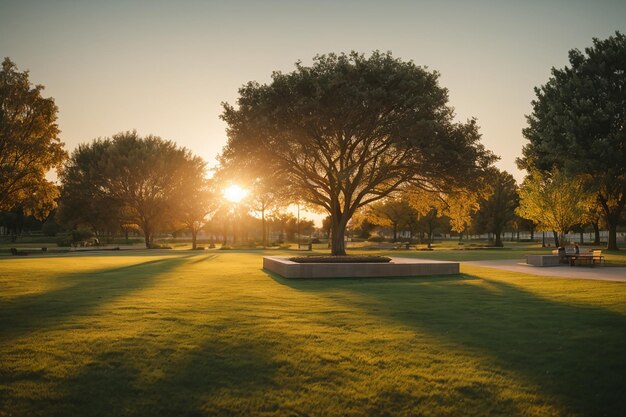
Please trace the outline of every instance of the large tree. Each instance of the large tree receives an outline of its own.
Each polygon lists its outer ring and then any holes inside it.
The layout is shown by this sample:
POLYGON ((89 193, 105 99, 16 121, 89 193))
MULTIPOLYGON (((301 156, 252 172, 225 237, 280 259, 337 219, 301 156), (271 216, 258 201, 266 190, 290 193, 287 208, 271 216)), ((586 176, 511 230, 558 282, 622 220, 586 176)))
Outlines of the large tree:
POLYGON ((56 122, 58 110, 52 98, 44 98, 41 93, 44 87, 30 84, 28 71, 20 72, 10 58, 4 58, 0 72, 0 210, 10 210, 20 207, 26 211, 35 214, 43 207, 53 206, 58 193, 55 185, 46 179, 46 174, 51 169, 59 166, 67 155, 58 136, 59 130, 56 122))
POLYGON ((172 142, 154 136, 140 137, 135 131, 117 134, 111 138, 99 139, 89 144, 79 146, 66 165, 61 176, 63 187, 62 201, 75 208, 74 212, 81 219, 91 216, 107 215, 107 208, 116 213, 125 225, 134 225, 143 232, 147 248, 152 246, 155 232, 182 220, 191 206, 183 204, 196 195, 194 190, 201 189, 206 169, 204 161, 184 148, 179 148, 172 142))
POLYGON ((74 150, 61 171, 59 177, 62 183, 58 215, 59 220, 72 229, 76 229, 80 226, 90 227, 97 235, 114 233, 119 230, 125 222, 123 215, 123 204, 104 191, 105 180, 102 176, 101 164, 106 152, 111 145, 110 140, 97 140, 87 144, 81 144, 74 150))
POLYGON ((479 142, 480 138, 476 122, 455 123, 453 111, 447 104, 447 90, 438 85, 438 73, 392 57, 391 53, 374 52, 369 58, 355 52, 348 54, 333 54, 317 56, 310 67, 297 62, 295 71, 289 73, 273 72, 271 84, 248 83, 240 89, 236 107, 225 103, 222 117, 228 124, 228 143, 223 155, 224 160, 247 165, 252 159, 274 174, 282 175, 289 183, 290 189, 301 200, 328 212, 332 220, 332 254, 345 255, 344 237, 347 223, 358 208, 386 197, 407 183, 426 189, 447 190, 462 183, 469 185, 494 158, 479 142))
POLYGON ((572 176, 584 175, 596 194, 609 230, 608 249, 617 250, 616 230, 626 202, 626 36, 618 32, 605 40, 593 39, 593 46, 585 49, 584 53, 576 49, 569 52, 570 65, 562 69, 552 69, 552 75, 546 84, 535 90, 537 98, 532 102, 533 112, 528 118, 528 127, 522 132, 529 142, 523 149, 523 157, 518 162, 520 168, 549 172, 553 167, 561 168, 572 176))

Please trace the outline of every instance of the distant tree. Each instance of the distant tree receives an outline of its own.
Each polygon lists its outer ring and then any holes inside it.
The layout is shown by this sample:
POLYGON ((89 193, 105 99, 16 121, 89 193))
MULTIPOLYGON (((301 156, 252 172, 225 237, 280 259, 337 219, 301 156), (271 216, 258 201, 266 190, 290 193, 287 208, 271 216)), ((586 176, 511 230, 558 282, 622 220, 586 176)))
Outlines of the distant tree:
POLYGON ((192 235, 192 250, 197 249, 197 238, 198 234, 207 224, 210 220, 213 214, 218 210, 220 201, 214 188, 212 182, 204 178, 204 172, 198 171, 203 174, 191 177, 184 183, 185 191, 183 194, 182 199, 178 202, 179 206, 176 215, 178 219, 192 235))
POLYGON ((416 230, 420 235, 420 243, 423 243, 423 235, 426 234, 426 241, 428 248, 431 248, 435 232, 444 227, 444 222, 445 212, 449 207, 449 199, 452 194, 444 194, 436 192, 427 191, 416 189, 411 189, 407 194, 408 201, 415 214, 414 217, 417 221, 414 225, 416 230))
MULTIPOLYGON (((327 216, 323 218, 322 223, 322 230, 324 235, 330 237, 332 232, 332 220, 330 216, 327 216)), ((330 242, 329 240, 329 244, 330 246, 330 242)))
MULTIPOLYGON (((435 207, 432 207, 428 210, 420 215, 417 224, 417 229, 420 233, 420 235, 425 232, 427 247, 431 249, 434 238, 434 233, 445 227, 447 221, 449 225, 449 220, 441 212, 439 208, 435 207)), ((419 242, 422 242, 421 237, 419 242)))
MULTIPOLYGON (((530 233, 530 240, 534 240, 537 223, 529 219, 524 218, 520 216, 516 216, 519 217, 514 221, 517 223, 517 227, 518 231, 526 231, 530 233)), ((517 214, 517 209, 516 212, 517 214)))
MULTIPOLYGON (((180 220, 181 205, 188 197, 189 189, 187 185, 203 178, 206 170, 204 161, 200 158, 192 155, 187 149, 178 147, 172 142, 153 136, 142 138, 135 131, 117 134, 110 138, 96 140, 91 144, 79 147, 72 155, 61 176, 64 194, 61 198, 72 201, 74 193, 83 193, 81 197, 86 201, 111 203, 111 209, 116 211, 127 228, 134 224, 144 233, 146 248, 153 245, 155 232, 180 220), (82 166, 84 160, 88 161, 82 166)), ((94 216, 101 211, 92 212, 94 205, 90 204, 82 210, 76 208, 75 214, 83 218, 90 215, 94 216)), ((99 208, 106 211, 107 206, 99 208)))
POLYGON ((459 239, 461 240, 464 234, 468 229, 472 222, 472 215, 480 208, 479 203, 480 194, 476 191, 464 189, 454 191, 443 196, 442 214, 449 219, 450 230, 459 233, 459 239))
POLYGON ((29 80, 28 71, 19 72, 16 66, 9 58, 5 58, 0 73, 0 210, 9 211, 19 206, 27 212, 41 217, 42 209, 44 217, 55 207, 58 194, 56 186, 45 177, 49 170, 59 166, 67 155, 58 136, 59 130, 56 122, 58 110, 52 98, 44 98, 41 94, 44 87, 40 85, 32 86, 29 80))
POLYGON ((388 199, 371 204, 364 212, 366 220, 376 225, 391 228, 393 232, 393 237, 394 243, 398 238, 398 232, 407 227, 410 222, 412 217, 417 217, 417 212, 411 206, 406 199, 398 198, 386 198, 388 199))
POLYGON ((447 90, 438 85, 439 74, 392 57, 391 53, 374 52, 369 58, 354 52, 350 54, 333 54, 317 56, 311 68, 296 62, 296 70, 287 74, 273 72, 271 85, 250 82, 239 90, 238 108, 225 104, 222 117, 228 124, 228 143, 222 156, 224 160, 248 166, 251 160, 263 165, 268 171, 282 175, 289 183, 292 195, 327 212, 332 218, 332 255, 345 255, 344 237, 347 224, 357 209, 388 196, 405 183, 428 189, 446 190, 462 183, 470 185, 495 158, 481 144, 476 122, 455 123, 453 111, 447 104, 447 90))
POLYGON ((412 208, 417 212, 417 217, 416 230, 427 234, 429 248, 432 241, 433 234, 436 229, 445 229, 462 233, 468 228, 472 221, 471 215, 479 208, 478 203, 479 194, 478 190, 473 190, 466 188, 457 188, 445 193, 423 190, 415 188, 408 188, 406 192, 407 199, 412 208))
POLYGON ((107 179, 103 175, 102 166, 105 155, 112 142, 108 140, 97 140, 87 144, 80 144, 74 151, 66 162, 59 175, 62 185, 57 216, 60 222, 66 225, 69 229, 74 230, 80 227, 87 227, 93 230, 97 236, 104 234, 109 235, 119 230, 124 225, 131 229, 135 229, 132 222, 126 219, 123 201, 114 198, 111 194, 106 192, 107 179))
POLYGON ((285 225, 285 229, 287 240, 292 241, 296 241, 300 242, 302 236, 310 236, 315 229, 313 221, 303 218, 298 219, 297 217, 290 213, 285 213, 283 219, 285 225))
POLYGON ((496 168, 492 168, 487 178, 488 184, 486 188, 485 196, 479 202, 480 209, 476 213, 474 218, 477 231, 493 233, 495 241, 495 246, 502 247, 502 234, 506 227, 509 226, 515 217, 515 210, 518 205, 518 198, 516 181, 512 175, 505 171, 501 171, 496 168))
POLYGON ((561 169, 571 176, 584 175, 596 194, 609 230, 608 250, 618 250, 616 232, 626 201, 626 36, 618 32, 605 40, 593 39, 593 47, 586 48, 584 53, 575 49, 569 52, 570 67, 552 70, 552 76, 545 85, 534 89, 537 97, 532 103, 533 111, 528 118, 528 127, 522 132, 529 142, 523 149, 523 157, 517 161, 521 168, 550 172, 554 166, 561 169))
POLYGON ((250 194, 248 204, 251 210, 261 217, 262 240, 263 246, 268 246, 268 240, 267 215, 273 211, 281 209, 289 205, 287 189, 281 183, 280 179, 269 175, 255 178, 250 185, 250 194))
POLYGON ((573 178, 554 168, 551 173, 547 174, 535 171, 526 177, 519 190, 520 204, 516 211, 521 217, 531 220, 543 227, 557 232, 559 241, 554 244, 562 244, 564 235, 574 227, 582 222, 586 213, 589 202, 589 195, 583 181, 579 178, 573 178))
MULTIPOLYGON (((594 231, 594 245, 600 245, 600 227, 604 227, 604 222, 603 209, 600 205, 597 200, 590 199, 587 206, 585 211, 584 218, 585 223, 591 225, 594 231)), ((625 215, 626 211, 622 213, 625 215)))

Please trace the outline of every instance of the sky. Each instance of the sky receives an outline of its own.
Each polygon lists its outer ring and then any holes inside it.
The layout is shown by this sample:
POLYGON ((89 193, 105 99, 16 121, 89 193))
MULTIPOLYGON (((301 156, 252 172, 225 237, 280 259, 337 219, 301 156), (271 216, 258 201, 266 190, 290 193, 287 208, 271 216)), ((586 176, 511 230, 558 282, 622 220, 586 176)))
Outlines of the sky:
POLYGON ((459 120, 477 117, 485 146, 502 158, 497 164, 521 181, 524 174, 516 169, 515 160, 525 142, 522 134, 534 95, 533 88, 547 82, 551 68, 567 66, 567 51, 591 46, 593 37, 605 38, 617 31, 626 32, 626 0, 560 1, 393 1, 178 1, 0 0, 0 55, 12 58, 20 70, 29 70, 31 82, 45 86, 44 95, 54 98, 58 107, 61 138, 70 152, 80 143, 134 129, 142 135, 152 134, 174 141, 204 158, 211 167, 226 141, 225 125, 219 118, 222 102, 236 103, 238 88, 249 81, 269 82, 273 71, 290 72, 298 59, 308 65, 316 54, 357 51, 367 54, 374 50, 392 51, 394 56, 440 72, 440 85, 449 89, 449 98, 459 120))

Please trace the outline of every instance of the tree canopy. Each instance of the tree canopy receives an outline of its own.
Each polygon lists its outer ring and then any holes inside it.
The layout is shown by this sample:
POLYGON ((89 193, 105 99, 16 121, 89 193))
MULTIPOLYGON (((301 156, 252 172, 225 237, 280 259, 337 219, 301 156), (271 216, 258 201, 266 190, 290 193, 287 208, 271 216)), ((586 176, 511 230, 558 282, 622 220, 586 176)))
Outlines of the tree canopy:
POLYGON ((117 134, 110 138, 98 139, 89 144, 80 145, 72 154, 61 175, 62 187, 61 208, 72 211, 69 217, 74 216, 77 220, 93 222, 95 217, 105 223, 111 216, 120 223, 140 229, 144 234, 147 248, 152 246, 155 232, 166 226, 172 226, 175 221, 186 223, 191 230, 201 216, 211 211, 210 205, 198 196, 209 198, 205 175, 206 169, 204 161, 185 148, 178 148, 174 143, 155 136, 140 137, 135 131, 117 134))
POLYGON ((413 218, 417 217, 418 213, 409 203, 407 199, 399 198, 390 198, 371 204, 364 212, 364 219, 376 225, 386 227, 391 227, 393 234, 393 241, 398 241, 398 232, 407 227, 413 218))
POLYGON ((492 168, 487 178, 489 182, 487 186, 484 195, 479 202, 480 209, 476 212, 475 219, 475 226, 478 231, 485 231, 494 234, 495 242, 495 246, 502 247, 503 245, 501 238, 502 233, 507 226, 515 219, 515 211, 519 201, 516 182, 513 176, 505 171, 501 171, 496 168, 492 168))
POLYGON ((605 40, 593 39, 593 46, 585 49, 584 53, 575 49, 569 52, 570 65, 560 69, 552 69, 552 75, 546 84, 535 90, 537 98, 532 102, 533 112, 528 117, 528 126, 523 132, 529 143, 523 147, 523 157, 517 161, 520 168, 549 172, 554 167, 562 169, 571 176, 584 176, 591 189, 596 190, 598 201, 602 208, 609 231, 608 249, 617 250, 616 229, 626 202, 626 36, 618 32, 605 40))
POLYGON ((248 83, 240 89, 236 107, 225 103, 222 118, 228 123, 228 143, 222 156, 223 160, 247 166, 254 160, 270 172, 284 176, 292 192, 305 202, 328 212, 332 221, 332 254, 345 255, 344 236, 347 223, 358 208, 388 196, 404 185, 433 190, 446 190, 452 187, 469 187, 495 158, 481 144, 477 126, 474 120, 463 123, 455 123, 453 111, 447 104, 447 90, 438 85, 438 73, 395 58, 389 53, 374 52, 368 57, 354 53, 318 55, 310 68, 298 62, 292 73, 273 72, 271 84, 248 83))
POLYGON ((519 190, 520 204, 516 210, 517 214, 524 218, 529 219, 544 228, 555 231, 559 234, 559 241, 562 242, 564 235, 570 231, 574 226, 581 223, 587 214, 592 198, 587 191, 583 181, 579 178, 573 178, 556 169, 547 174, 536 171, 532 172, 524 181, 519 190))
POLYGON ((53 99, 42 97, 43 86, 30 84, 28 71, 20 72, 10 58, 5 58, 0 73, 0 210, 12 210, 19 206, 27 212, 41 218, 45 218, 55 204, 58 193, 56 186, 45 178, 49 170, 59 166, 66 157, 63 145, 58 136, 59 130, 56 122, 58 109, 53 99))

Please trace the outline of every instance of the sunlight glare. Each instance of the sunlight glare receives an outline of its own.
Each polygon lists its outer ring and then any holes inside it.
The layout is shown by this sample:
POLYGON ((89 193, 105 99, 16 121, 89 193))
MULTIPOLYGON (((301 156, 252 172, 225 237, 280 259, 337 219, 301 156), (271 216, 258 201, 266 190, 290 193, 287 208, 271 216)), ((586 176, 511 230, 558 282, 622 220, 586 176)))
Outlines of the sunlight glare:
POLYGON ((224 190, 224 197, 229 201, 234 203, 238 203, 248 194, 247 190, 235 184, 233 184, 224 190))

